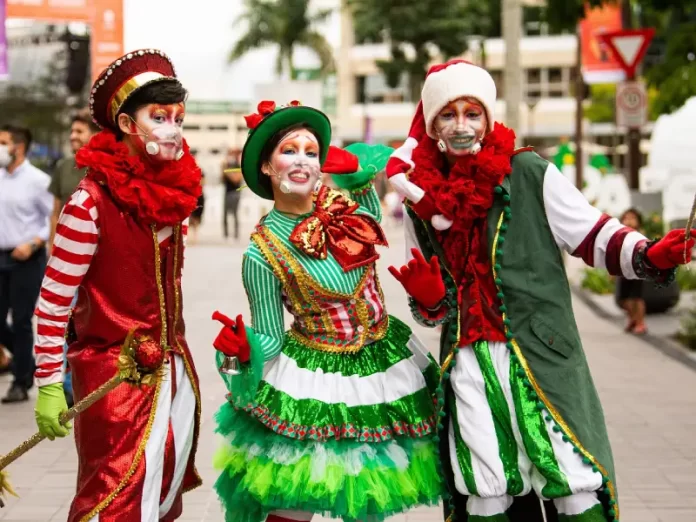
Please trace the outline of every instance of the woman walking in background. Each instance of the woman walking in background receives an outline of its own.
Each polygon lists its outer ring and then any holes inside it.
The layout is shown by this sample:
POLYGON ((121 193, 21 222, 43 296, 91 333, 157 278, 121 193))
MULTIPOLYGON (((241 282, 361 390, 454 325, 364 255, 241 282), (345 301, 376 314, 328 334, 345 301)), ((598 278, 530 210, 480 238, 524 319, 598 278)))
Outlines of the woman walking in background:
MULTIPOLYGON (((646 306, 643 297, 643 280, 626 279, 622 277, 617 277, 617 286, 618 296, 620 304, 626 312, 628 320, 625 332, 640 335, 646 334, 647 330, 645 323, 646 306)), ((620 219, 621 223, 634 229, 638 230, 642 229, 643 223, 643 219, 641 214, 636 208, 630 208, 623 213, 620 219)))
POLYGON ((223 232, 225 240, 229 237, 228 216, 231 214, 233 218, 233 227, 234 239, 239 239, 239 224, 238 211, 241 194, 240 189, 242 186, 242 175, 239 166, 240 151, 231 147, 228 151, 227 156, 222 166, 222 179, 225 189, 223 208, 223 232))

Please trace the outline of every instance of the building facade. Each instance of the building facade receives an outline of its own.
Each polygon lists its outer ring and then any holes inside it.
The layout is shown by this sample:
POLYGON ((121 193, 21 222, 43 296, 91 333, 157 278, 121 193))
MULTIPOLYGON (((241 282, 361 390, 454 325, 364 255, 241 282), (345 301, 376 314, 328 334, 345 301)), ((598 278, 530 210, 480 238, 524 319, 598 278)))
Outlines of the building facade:
MULTIPOLYGON (((411 99, 406 77, 396 89, 389 88, 377 64, 378 60, 388 60, 390 56, 388 44, 356 45, 352 17, 343 9, 341 21, 341 43, 337 53, 338 107, 335 133, 346 142, 363 140, 366 135, 375 142, 397 143, 403 140, 409 129, 417 101, 411 99)), ((520 45, 523 84, 516 87, 522 89, 522 103, 520 109, 520 125, 515 131, 523 136, 523 143, 534 145, 540 151, 556 146, 562 138, 575 136, 576 101, 575 96, 577 39, 574 34, 550 35, 543 23, 533 22, 525 25, 520 45)), ((506 52, 504 40, 500 37, 485 40, 485 52, 482 53, 477 40, 472 40, 469 50, 460 57, 483 66, 492 73, 498 88, 498 100, 496 104, 496 120, 505 123, 505 90, 510 87, 503 83, 506 52)), ((623 164, 626 150, 624 132, 611 123, 593 124, 585 121, 583 127, 586 141, 612 156, 614 165, 620 168, 623 164)), ((646 142, 642 152, 647 153, 646 142)), ((649 126, 644 131, 649 134, 649 126)))

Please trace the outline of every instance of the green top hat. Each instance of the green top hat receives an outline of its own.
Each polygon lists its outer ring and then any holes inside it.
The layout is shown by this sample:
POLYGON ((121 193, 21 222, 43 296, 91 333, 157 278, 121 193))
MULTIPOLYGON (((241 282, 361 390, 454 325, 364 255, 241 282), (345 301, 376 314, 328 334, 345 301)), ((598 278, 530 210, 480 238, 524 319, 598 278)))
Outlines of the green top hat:
POLYGON ((292 102, 289 106, 276 107, 274 102, 263 101, 259 104, 258 109, 259 113, 250 115, 245 118, 250 131, 242 152, 241 169, 246 185, 256 194, 265 199, 274 200, 270 178, 261 172, 262 159, 261 154, 268 141, 279 132, 296 125, 302 124, 313 131, 318 137, 320 149, 320 161, 323 166, 326 159, 331 139, 331 125, 327 116, 319 110, 292 102))

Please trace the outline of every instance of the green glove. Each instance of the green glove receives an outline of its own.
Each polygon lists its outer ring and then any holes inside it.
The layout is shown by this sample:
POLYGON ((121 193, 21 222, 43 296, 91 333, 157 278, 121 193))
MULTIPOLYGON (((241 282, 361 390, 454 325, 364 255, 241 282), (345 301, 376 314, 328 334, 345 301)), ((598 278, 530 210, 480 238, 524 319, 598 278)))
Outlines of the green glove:
POLYGON ((60 415, 68 409, 63 389, 63 383, 55 383, 40 387, 35 407, 35 416, 39 432, 51 440, 53 440, 57 437, 64 437, 68 435, 72 424, 61 425, 59 419, 60 415))

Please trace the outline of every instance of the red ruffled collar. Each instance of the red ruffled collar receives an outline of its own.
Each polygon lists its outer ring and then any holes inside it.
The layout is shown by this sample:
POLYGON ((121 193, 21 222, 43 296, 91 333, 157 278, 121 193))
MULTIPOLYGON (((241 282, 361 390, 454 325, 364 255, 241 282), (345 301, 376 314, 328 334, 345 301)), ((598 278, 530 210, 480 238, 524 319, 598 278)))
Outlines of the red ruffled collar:
POLYGON ((122 210, 133 214, 140 222, 162 226, 172 226, 183 221, 195 210, 201 191, 201 171, 190 152, 188 146, 184 140, 184 155, 180 160, 163 163, 159 166, 146 163, 140 156, 132 155, 125 144, 117 139, 113 132, 104 130, 93 136, 88 144, 80 149, 75 157, 78 168, 88 167, 87 177, 107 186, 110 193, 122 210))
POLYGON ((416 166, 408 178, 433 197, 440 212, 453 222, 451 229, 436 234, 444 252, 448 264, 456 278, 460 280, 466 274, 477 280, 480 271, 485 272, 486 267, 476 267, 475 256, 486 243, 485 230, 485 218, 494 201, 494 190, 511 172, 511 158, 514 153, 515 132, 496 122, 493 131, 484 138, 481 150, 476 154, 463 157, 448 171, 445 157, 438 149, 435 141, 425 136, 414 150, 413 159, 416 166))
POLYGON ((484 216, 493 204, 494 190, 511 171, 511 159, 515 146, 515 132, 497 122, 492 132, 487 135, 482 142, 482 148, 477 154, 464 156, 447 172, 446 158, 438 149, 435 141, 427 136, 423 138, 414 151, 413 156, 415 167, 409 177, 411 181, 425 190, 437 202, 437 206, 444 216, 456 222, 461 220, 468 221, 484 216))

